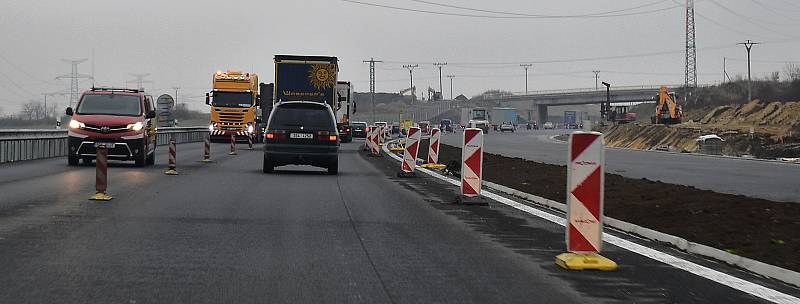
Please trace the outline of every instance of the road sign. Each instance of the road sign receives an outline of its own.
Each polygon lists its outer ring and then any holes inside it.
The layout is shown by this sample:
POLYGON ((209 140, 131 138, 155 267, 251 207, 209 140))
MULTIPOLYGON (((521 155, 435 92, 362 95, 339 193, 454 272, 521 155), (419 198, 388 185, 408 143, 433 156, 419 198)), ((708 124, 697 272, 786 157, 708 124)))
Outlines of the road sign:
POLYGON ((421 129, 418 127, 413 127, 409 129, 406 141, 404 154, 403 159, 401 166, 401 171, 406 174, 413 174, 416 167, 416 159, 418 155, 419 145, 421 137, 421 129))
POLYGON ((481 193, 482 179, 483 145, 483 130, 478 128, 468 128, 464 130, 462 154, 462 164, 461 173, 462 177, 461 186, 461 195, 469 197, 479 197, 481 193))
POLYGON ((175 121, 173 113, 175 105, 175 101, 171 95, 165 94, 161 94, 157 99, 156 103, 158 122, 158 127, 174 127, 174 123, 175 121))

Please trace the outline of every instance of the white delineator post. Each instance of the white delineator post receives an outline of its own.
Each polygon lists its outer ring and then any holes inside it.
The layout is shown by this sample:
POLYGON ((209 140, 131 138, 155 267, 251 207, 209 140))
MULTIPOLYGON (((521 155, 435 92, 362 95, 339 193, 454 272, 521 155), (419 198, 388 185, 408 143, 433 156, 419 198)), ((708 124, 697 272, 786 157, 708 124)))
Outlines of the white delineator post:
POLYGON ((431 131, 429 148, 428 152, 427 163, 430 164, 438 164, 439 152, 441 134, 440 129, 434 127, 431 131))
POLYGON ((416 161, 418 154, 419 143, 421 139, 421 129, 417 127, 413 127, 409 129, 404 149, 404 153, 403 158, 401 165, 401 170, 398 174, 399 176, 406 175, 413 175, 416 167, 416 161))
POLYGON ((599 255, 602 249, 604 187, 604 146, 602 133, 577 131, 570 134, 568 149, 567 184, 567 205, 566 242, 568 252, 556 257, 556 263, 563 268, 579 270, 587 269, 610 270, 616 269, 617 265, 612 261, 599 255))
POLYGON ((466 128, 463 134, 462 156, 461 179, 461 195, 467 197, 477 197, 481 195, 482 177, 483 147, 483 130, 476 128, 466 128))

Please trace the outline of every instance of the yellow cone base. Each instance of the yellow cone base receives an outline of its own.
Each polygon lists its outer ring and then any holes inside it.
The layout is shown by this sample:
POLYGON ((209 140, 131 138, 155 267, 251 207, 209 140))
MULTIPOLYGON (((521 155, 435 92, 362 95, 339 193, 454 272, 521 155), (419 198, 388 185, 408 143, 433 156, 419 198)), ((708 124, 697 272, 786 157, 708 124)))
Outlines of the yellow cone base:
POLYGON ((109 201, 113 199, 113 197, 105 193, 101 192, 97 192, 96 194, 89 198, 90 200, 103 201, 109 201))
POLYGON ((442 164, 431 164, 428 163, 420 165, 420 167, 430 169, 438 170, 442 170, 446 168, 446 165, 442 164))
POLYGON ((237 153, 235 152, 232 152, 228 153, 228 155, 237 155, 237 153))
POLYGON ((178 175, 178 172, 174 169, 169 169, 164 172, 165 175, 178 175))
POLYGON ((210 159, 204 159, 200 162, 207 163, 211 163, 214 161, 210 159))
POLYGON ((390 148, 388 149, 392 152, 404 152, 405 149, 403 148, 390 148))
POLYGON ((617 264, 613 261, 598 254, 592 253, 585 254, 571 253, 564 253, 557 256, 555 260, 557 265, 565 269, 572 270, 591 270, 612 271, 617 269, 617 264))

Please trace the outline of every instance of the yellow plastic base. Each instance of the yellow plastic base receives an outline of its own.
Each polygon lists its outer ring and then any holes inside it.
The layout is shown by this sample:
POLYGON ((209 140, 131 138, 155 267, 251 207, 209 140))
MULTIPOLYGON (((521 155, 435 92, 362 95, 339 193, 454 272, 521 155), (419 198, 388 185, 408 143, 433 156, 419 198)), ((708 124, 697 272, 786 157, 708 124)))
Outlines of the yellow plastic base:
POLYGON ((390 148, 388 149, 392 152, 404 152, 405 149, 403 148, 390 148))
POLYGON ((557 256, 555 260, 557 265, 565 269, 572 270, 591 270, 612 271, 617 269, 617 264, 613 261, 598 254, 592 253, 585 254, 571 253, 564 253, 557 256))
POLYGON ((446 168, 447 166, 443 164, 429 164, 428 163, 420 165, 420 167, 430 169, 438 170, 442 170, 446 168))
POLYGON ((164 173, 164 174, 169 175, 178 175, 178 172, 174 169, 167 169, 164 173))
POLYGON ((210 163, 214 161, 210 159, 209 159, 204 159, 200 162, 206 163, 210 163))
POLYGON ((113 197, 105 193, 101 192, 97 192, 96 194, 89 198, 90 200, 103 201, 109 201, 113 199, 113 197))
POLYGON ((229 152, 228 155, 237 155, 237 152, 229 152))

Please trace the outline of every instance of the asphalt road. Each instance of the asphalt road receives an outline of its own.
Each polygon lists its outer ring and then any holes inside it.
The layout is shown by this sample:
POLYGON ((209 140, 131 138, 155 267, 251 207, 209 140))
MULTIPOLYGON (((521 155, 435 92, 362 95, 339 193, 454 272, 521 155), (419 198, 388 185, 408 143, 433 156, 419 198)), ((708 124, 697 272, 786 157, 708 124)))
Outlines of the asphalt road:
MULTIPOLYGON (((761 299, 609 245, 605 254, 622 265, 617 272, 579 272, 560 270, 552 259, 564 250, 563 228, 498 203, 487 207, 451 205, 454 188, 428 178, 400 179, 393 177, 400 165, 387 157, 377 159, 360 155, 360 142, 342 145, 339 176, 324 175, 322 170, 293 166, 274 174, 261 174, 261 151, 240 150, 237 156, 226 155, 227 144, 214 144, 212 164, 200 164, 201 150, 198 144, 178 145, 178 176, 163 176, 166 149, 160 149, 156 167, 138 168, 113 162, 109 172, 109 193, 116 198, 103 204, 86 200, 93 193, 94 167, 67 167, 65 159, 48 159, 0 165, 0 269, 0 303, 535 303, 760 303, 761 299)), ((671 253, 797 296, 800 291, 722 265, 674 252, 671 253)))
MULTIPOLYGON (((606 172, 614 173, 633 178, 645 178, 669 183, 693 186, 697 188, 724 193, 736 194, 777 201, 800 202, 800 165, 781 163, 670 153, 608 148, 606 152, 606 172)), ((551 136, 566 133, 566 130, 519 130, 514 133, 503 133, 491 132, 484 137, 485 152, 515 157, 519 157, 548 164, 567 165, 567 143, 550 140, 551 136)), ((461 133, 443 135, 442 143, 461 147, 461 133)))

